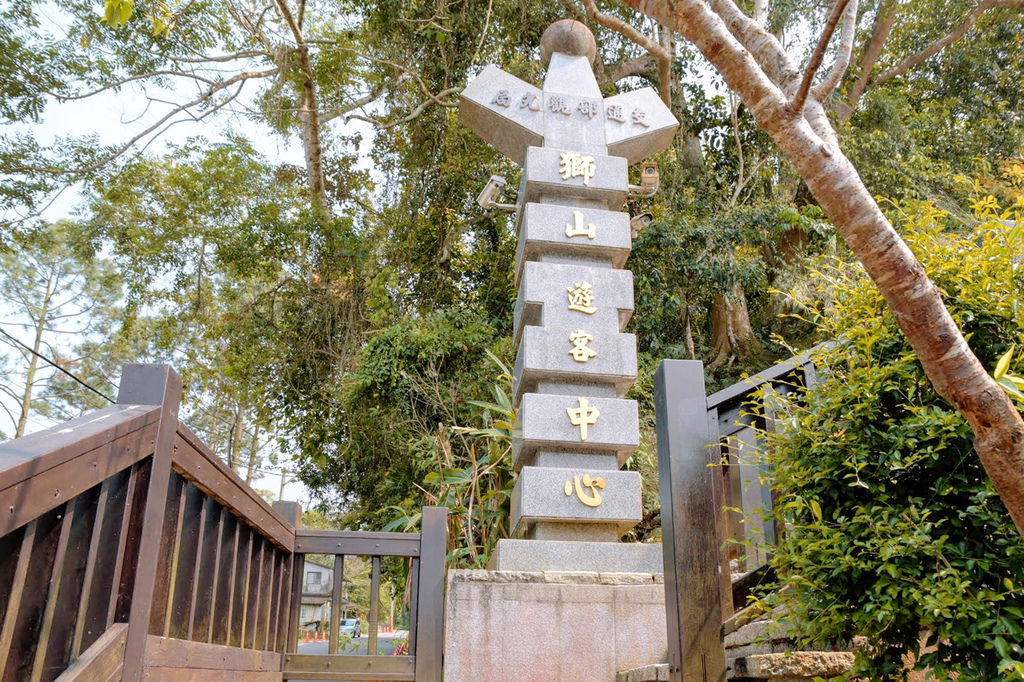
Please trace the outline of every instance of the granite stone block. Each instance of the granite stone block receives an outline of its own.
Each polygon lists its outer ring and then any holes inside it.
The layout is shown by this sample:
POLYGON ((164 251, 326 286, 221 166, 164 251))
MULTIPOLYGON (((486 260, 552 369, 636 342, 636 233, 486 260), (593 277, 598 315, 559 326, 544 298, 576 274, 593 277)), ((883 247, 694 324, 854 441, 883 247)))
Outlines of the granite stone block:
POLYGON ((559 170, 563 153, 582 153, 577 149, 572 149, 531 146, 527 150, 523 173, 524 181, 521 202, 560 202, 578 199, 595 201, 608 210, 621 210, 626 200, 628 191, 628 179, 626 159, 619 156, 607 156, 596 154, 583 154, 594 158, 594 175, 588 179, 583 176, 563 178, 559 170))
POLYGON ((525 266, 517 297, 513 323, 514 341, 518 346, 524 326, 558 327, 575 329, 582 327, 593 333, 621 332, 631 317, 633 310, 633 276, 628 271, 574 264, 564 264, 544 262, 527 262, 525 266), (597 309, 590 313, 570 309, 570 291, 585 283, 589 285, 592 296, 587 307, 597 309))
POLYGON ((640 474, 630 471, 596 471, 531 467, 524 467, 520 472, 513 491, 511 503, 511 522, 514 537, 522 537, 533 523, 540 521, 569 521, 577 523, 615 524, 624 534, 642 517, 640 474))
POLYGON ((499 540, 497 547, 491 558, 489 568, 502 572, 557 571, 599 571, 603 575, 611 573, 643 573, 652 576, 656 584, 663 589, 662 573, 664 566, 661 543, 641 543, 535 540, 509 538, 499 540))
POLYGON ((616 388, 616 397, 623 397, 635 380, 637 373, 636 337, 632 334, 609 332, 603 334, 591 333, 584 324, 577 329, 569 330, 561 326, 545 327, 525 326, 514 366, 514 402, 518 402, 524 392, 535 392, 539 381, 557 381, 569 383, 608 383, 616 388), (578 331, 585 331, 594 339, 582 347, 595 354, 582 362, 575 360, 572 352, 582 353, 569 338, 578 331))
POLYGON ((615 453, 622 459, 635 450, 639 443, 638 407, 636 401, 608 398, 584 398, 590 407, 599 411, 595 421, 587 426, 586 440, 582 440, 582 428, 571 423, 567 409, 579 410, 580 395, 536 394, 523 394, 513 432, 513 463, 516 471, 539 450, 563 450, 573 452, 615 453))
POLYGON ((512 581, 504 573, 486 572, 482 575, 464 576, 468 571, 452 570, 448 576, 445 624, 444 679, 448 682, 490 682, 536 680, 540 682, 590 682, 614 679, 616 672, 667 660, 663 586, 647 583, 609 588, 591 574, 585 578, 545 573, 517 573, 512 581))
POLYGON ((631 240, 628 214, 620 211, 610 211, 549 204, 527 203, 517 221, 519 236, 515 265, 515 285, 519 284, 525 262, 540 260, 542 256, 561 255, 575 259, 590 258, 606 262, 613 268, 623 268, 631 248, 631 240), (574 235, 584 230, 587 235, 569 236, 567 232, 574 235))

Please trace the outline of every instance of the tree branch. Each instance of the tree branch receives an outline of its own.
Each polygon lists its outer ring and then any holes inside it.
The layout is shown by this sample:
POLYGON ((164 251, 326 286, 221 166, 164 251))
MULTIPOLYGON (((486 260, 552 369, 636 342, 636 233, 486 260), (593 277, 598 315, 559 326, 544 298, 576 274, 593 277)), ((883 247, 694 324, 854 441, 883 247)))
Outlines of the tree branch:
MULTIPOLYGON (((106 156, 88 165, 72 169, 53 167, 25 165, 18 165, 12 167, 5 172, 33 172, 58 176, 63 175, 76 176, 91 172, 103 166, 124 153, 142 139, 162 127, 169 119, 180 113, 205 102, 218 92, 234 84, 255 78, 261 78, 270 76, 279 72, 278 67, 267 71, 257 72, 243 72, 217 84, 192 101, 176 106, 158 121, 133 137, 125 143, 106 156)), ((222 104, 216 107, 221 108, 222 104)))
POLYGON ((667 106, 671 106, 671 97, 670 80, 664 76, 669 70, 671 64, 672 56, 669 50, 628 23, 617 17, 598 11, 594 0, 583 0, 583 4, 589 16, 597 23, 607 28, 612 29, 643 48, 659 61, 661 76, 659 86, 661 97, 667 106))
POLYGON ((356 120, 360 120, 368 122, 383 130, 386 130, 411 121, 417 117, 430 105, 435 103, 446 108, 453 108, 458 106, 458 103, 442 101, 443 98, 460 91, 460 87, 453 87, 442 91, 435 95, 429 95, 427 100, 420 103, 414 110, 404 117, 390 122, 360 115, 352 114, 346 117, 345 121, 356 120))
POLYGON ((789 107, 793 114, 801 115, 815 75, 823 59, 826 50, 840 18, 851 0, 837 0, 829 17, 815 49, 804 72, 800 85, 795 96, 791 99, 789 107))
POLYGON ((634 76, 642 76, 650 78, 652 74, 652 66, 657 63, 657 59, 653 55, 647 54, 647 55, 624 61, 615 66, 609 77, 612 82, 615 83, 626 78, 634 76))
POLYGON ((891 31, 897 16, 894 0, 888 0, 879 7, 876 14, 870 38, 864 50, 858 69, 857 77, 848 94, 846 102, 837 107, 840 122, 844 123, 848 121, 853 111, 857 106, 869 81, 874 66, 891 31))
POLYGON ((365 95, 343 106, 332 109, 321 113, 320 116, 321 123, 326 123, 334 119, 345 115, 354 110, 362 107, 374 101, 380 97, 386 87, 382 85, 373 89, 365 95))
POLYGON ((751 54, 763 73, 778 87, 787 91, 795 85, 799 72, 790 59, 778 39, 759 24, 742 12, 732 0, 707 0, 712 12, 716 15, 717 21, 724 23, 731 35, 751 54))
MULTIPOLYGON (((287 0, 275 0, 282 17, 291 30, 296 43, 299 66, 302 74, 302 89, 299 116, 302 123, 302 135, 309 186, 314 212, 319 212, 325 217, 329 217, 331 212, 327 197, 322 162, 322 145, 320 135, 321 123, 319 119, 315 79, 309 58, 309 48, 305 41, 300 23, 296 21, 287 5, 287 0)), ((300 18, 304 10, 304 0, 300 0, 300 18)))
POLYGON ((855 37, 859 3, 858 0, 850 0, 843 15, 843 22, 840 41, 835 61, 823 81, 812 89, 813 96, 820 101, 825 100, 835 89, 841 81, 849 66, 855 37))
POLYGON ((982 15, 989 10, 998 8, 1024 10, 1024 0, 985 0, 976 6, 963 22, 951 32, 882 74, 870 82, 871 86, 876 86, 904 73, 915 66, 937 54, 946 47, 964 36, 975 24, 982 15))
POLYGON ((758 24, 762 26, 766 25, 769 12, 769 5, 768 0, 754 0, 753 14, 752 19, 758 24))

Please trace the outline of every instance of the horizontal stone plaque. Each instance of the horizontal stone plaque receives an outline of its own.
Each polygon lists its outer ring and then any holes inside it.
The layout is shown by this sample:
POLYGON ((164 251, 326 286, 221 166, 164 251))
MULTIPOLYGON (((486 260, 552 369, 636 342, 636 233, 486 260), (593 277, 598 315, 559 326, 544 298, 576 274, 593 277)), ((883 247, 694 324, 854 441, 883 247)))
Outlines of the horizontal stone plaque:
POLYGON ((513 465, 517 471, 531 459, 538 450, 563 450, 573 452, 616 453, 621 463, 635 450, 639 442, 638 407, 636 401, 613 398, 586 397, 586 387, 581 386, 579 394, 571 395, 526 393, 522 397, 513 434, 513 465))
POLYGON ((623 93, 605 99, 605 137, 610 155, 624 157, 630 165, 669 147, 679 126, 678 122, 653 88, 644 89, 623 93))
POLYGON ((614 268, 623 268, 631 249, 630 218, 627 213, 547 204, 530 203, 525 205, 517 223, 519 237, 515 265, 515 284, 519 284, 526 261, 537 261, 543 256, 557 255, 605 260, 614 268))
POLYGON ((493 65, 489 65, 460 94, 460 116, 464 124, 475 132, 483 139, 521 166, 525 161, 527 148, 543 144, 543 98, 541 90, 513 76, 493 65))
POLYGON ((522 537, 533 523, 548 521, 579 523, 614 524, 622 534, 629 530, 642 516, 640 476, 637 472, 556 468, 524 467, 519 473, 511 499, 511 524, 514 529, 513 536, 522 537))
POLYGON ((609 383, 615 387, 617 397, 623 397, 635 380, 637 371, 636 337, 632 334, 617 333, 591 334, 585 324, 575 329, 558 325, 543 327, 528 326, 524 328, 514 367, 515 387, 514 401, 518 402, 523 393, 536 391, 538 381, 579 381, 609 383))
POLYGON ((545 148, 530 146, 527 151, 524 167, 524 193, 519 199, 523 202, 532 202, 558 200, 588 200, 597 201, 610 210, 620 210, 625 202, 628 189, 627 161, 621 157, 581 153, 574 149, 545 148))
POLYGON ((528 262, 524 268, 516 302, 513 333, 516 346, 520 343, 522 331, 525 326, 583 326, 595 333, 622 331, 633 312, 633 277, 629 271, 584 265, 528 262))

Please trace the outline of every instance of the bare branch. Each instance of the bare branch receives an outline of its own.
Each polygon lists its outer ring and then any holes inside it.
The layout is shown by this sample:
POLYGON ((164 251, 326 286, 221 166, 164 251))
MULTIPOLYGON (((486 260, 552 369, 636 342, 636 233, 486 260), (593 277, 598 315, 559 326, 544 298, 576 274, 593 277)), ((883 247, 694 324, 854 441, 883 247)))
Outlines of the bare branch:
POLYGON ((961 38, 971 29, 984 13, 991 9, 1002 8, 1007 9, 1024 10, 1024 0, 985 0, 976 6, 963 22, 951 32, 882 74, 878 78, 871 81, 871 86, 876 86, 904 73, 908 70, 937 54, 946 47, 961 38))
POLYGON ((429 106, 434 103, 447 108, 454 108, 458 106, 458 102, 451 102, 443 101, 443 98, 461 91, 460 87, 453 87, 442 91, 435 95, 429 95, 428 99, 422 102, 412 111, 405 117, 390 122, 360 115, 352 114, 346 117, 346 122, 353 120, 360 120, 368 122, 383 130, 386 130, 411 121, 417 117, 429 106))
MULTIPOLYGON (((319 210, 325 216, 331 215, 326 193, 326 186, 322 164, 322 149, 315 80, 309 57, 309 50, 304 38, 301 27, 292 15, 287 5, 287 0, 276 0, 280 13, 290 28, 296 41, 299 67, 303 75, 299 117, 302 122, 303 143, 310 191, 315 211, 319 210)), ((300 18, 304 7, 304 0, 300 0, 300 18)))
MULTIPOLYGON (((22 165, 12 167, 8 172, 34 172, 53 175, 67 175, 74 176, 81 175, 94 171, 126 152, 139 141, 159 129, 170 119, 181 112, 187 112, 192 108, 205 102, 218 92, 236 83, 241 83, 250 79, 268 77, 279 72, 278 67, 267 71, 257 72, 243 72, 217 84, 192 101, 176 106, 158 121, 136 135, 109 154, 98 160, 88 165, 72 169, 53 167, 22 165)), ((208 114, 204 114, 195 120, 203 119, 208 114)), ((215 108, 222 108, 223 103, 215 108)))
POLYGON ((855 37, 859 3, 858 0, 850 0, 843 15, 840 42, 835 60, 829 72, 820 84, 814 87, 812 91, 814 97, 820 101, 826 99, 835 89, 841 81, 849 66, 855 37))
POLYGON ((652 67, 658 60, 652 55, 648 54, 640 57, 624 61, 615 66, 609 77, 611 81, 616 83, 619 81, 632 76, 642 76, 649 77, 652 71, 652 67))
POLYGON ((338 117, 343 116, 372 102, 379 98, 384 90, 384 85, 375 88, 365 95, 343 106, 331 109, 320 114, 321 123, 326 123, 338 117))
MULTIPOLYGON (((594 0, 583 0, 583 4, 588 14, 594 21, 603 26, 617 32, 646 50, 659 61, 660 65, 659 73, 663 76, 669 69, 671 63, 672 55, 666 48, 628 23, 617 17, 598 11, 594 0)), ((662 77, 659 84, 661 97, 668 107, 671 103, 670 82, 668 78, 662 77)))
POLYGON ((894 0, 888 0, 877 10, 870 38, 865 48, 858 68, 857 77, 848 94, 847 101, 837 107, 840 122, 845 123, 852 114, 869 82, 872 70, 892 29, 897 16, 894 0))
POLYGON ((216 82, 196 74, 167 70, 158 70, 126 77, 107 84, 88 92, 75 94, 46 91, 50 95, 62 102, 85 99, 109 90, 118 88, 129 83, 161 76, 168 76, 192 79, 211 85, 216 82))
POLYGON ((794 114, 801 115, 815 74, 823 59, 826 50, 840 18, 851 0, 838 0, 827 21, 818 43, 811 57, 805 70, 797 93, 790 101, 790 109, 794 114))
MULTIPOLYGON (((250 50, 231 54, 223 55, 203 55, 194 58, 176 57, 172 60, 175 62, 188 63, 202 63, 227 62, 247 58, 266 56, 266 53, 260 50, 250 50)), ((156 53, 149 52, 149 54, 156 56, 156 53)))

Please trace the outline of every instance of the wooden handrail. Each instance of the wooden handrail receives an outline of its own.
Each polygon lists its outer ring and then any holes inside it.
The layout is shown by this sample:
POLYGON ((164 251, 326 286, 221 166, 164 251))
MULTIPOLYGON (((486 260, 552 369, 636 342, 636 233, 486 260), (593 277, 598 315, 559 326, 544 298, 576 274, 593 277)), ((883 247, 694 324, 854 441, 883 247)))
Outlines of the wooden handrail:
POLYGON ((74 498, 79 494, 151 454, 156 423, 160 410, 151 406, 125 405, 108 408, 22 438, 0 444, 0 537, 74 498))
MULTIPOLYGON (((271 682, 300 673, 305 680, 324 676, 319 666, 363 678, 440 680, 446 531, 446 509, 424 508, 422 534, 300 530, 301 507, 281 501, 271 506, 177 418, 182 384, 170 366, 130 365, 124 368, 118 404, 0 446, 0 678, 26 673, 31 679, 51 680, 63 669, 60 680, 122 679, 134 682, 154 676, 238 678, 271 682), (332 592, 331 648, 337 652, 345 555, 368 556, 372 560, 371 601, 375 608, 379 600, 383 556, 410 559, 413 588, 409 645, 415 657, 357 656, 351 664, 328 657, 285 656, 295 650, 305 553, 334 554, 336 575, 332 592)), ((377 613, 371 608, 371 647, 375 644, 377 613)))
POLYGON ((249 486, 229 467, 187 426, 179 422, 173 457, 174 468, 197 485, 200 489, 239 516, 246 519, 279 547, 290 551, 295 541, 295 529, 254 490, 249 486))

